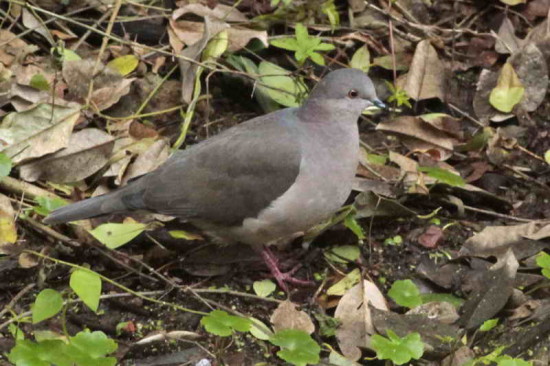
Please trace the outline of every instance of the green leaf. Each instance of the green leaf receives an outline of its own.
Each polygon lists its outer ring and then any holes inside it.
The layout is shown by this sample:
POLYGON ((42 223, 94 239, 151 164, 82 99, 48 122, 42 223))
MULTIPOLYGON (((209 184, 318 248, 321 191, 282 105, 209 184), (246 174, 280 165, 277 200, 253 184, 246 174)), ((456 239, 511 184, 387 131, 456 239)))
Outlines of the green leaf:
POLYGON ((73 51, 69 49, 63 48, 61 52, 63 59, 63 61, 75 61, 83 59, 78 55, 78 54, 73 51))
POLYGON ((34 75, 33 75, 30 81, 30 86, 36 89, 44 91, 48 91, 50 88, 49 82, 47 80, 42 74, 36 74, 34 75))
POLYGON ((275 283, 268 279, 264 279, 266 280, 258 281, 253 282, 253 287, 255 294, 262 297, 266 297, 270 295, 275 291, 276 287, 275 283))
POLYGON ((548 165, 549 164, 550 166, 550 150, 547 150, 544 155, 544 158, 548 165))
POLYGON ((339 14, 334 3, 334 0, 329 0, 325 2, 324 2, 321 7, 322 13, 326 15, 328 18, 331 25, 331 28, 333 32, 340 23, 340 19, 339 14))
POLYGON ((515 105, 519 103, 522 100, 525 90, 522 84, 510 63, 505 63, 503 66, 497 82, 497 84, 490 94, 489 99, 490 104, 496 109, 502 112, 508 113, 511 112, 515 105))
POLYGON ((270 338, 270 342, 275 345, 280 347, 282 349, 276 354, 283 360, 297 366, 304 366, 308 364, 317 364, 320 360, 319 356, 321 349, 319 345, 313 340, 309 334, 301 330, 293 329, 285 329, 277 332, 270 338))
POLYGON ((129 55, 121 56, 114 59, 109 62, 107 66, 119 72, 122 76, 126 76, 136 69, 139 63, 139 59, 134 55, 129 55))
POLYGON ((545 277, 550 279, 550 255, 545 252, 540 252, 537 256, 536 258, 536 262, 538 266, 542 268, 542 273, 545 277))
POLYGON ((110 249, 115 249, 129 242, 140 234, 145 230, 146 226, 145 224, 137 223, 107 223, 99 226, 88 232, 95 238, 110 249))
POLYGON ((513 6, 526 3, 527 0, 499 0, 503 3, 510 6, 513 6))
POLYGON ((355 52, 350 62, 350 67, 354 68, 359 69, 366 73, 369 71, 371 63, 370 58, 370 53, 366 45, 364 45, 355 52))
POLYGON ((225 337, 232 335, 234 331, 246 332, 250 330, 252 323, 250 319, 240 317, 231 315, 224 311, 218 310, 214 310, 201 319, 201 323, 207 332, 218 336, 225 337))
POLYGON ((398 305, 410 308, 413 308, 422 304, 422 299, 418 287, 411 280, 408 279, 404 280, 399 280, 394 282, 387 295, 394 300, 398 305))
POLYGON ((359 269, 355 269, 349 273, 341 280, 332 286, 327 290, 327 295, 332 296, 341 296, 345 294, 347 290, 351 288, 359 282, 361 278, 361 273, 359 269))
POLYGON ((269 340, 273 333, 269 327, 259 320, 253 317, 249 318, 252 324, 251 323, 250 329, 249 331, 251 335, 258 339, 263 340, 269 340))
POLYGON ((58 291, 51 289, 44 289, 38 294, 32 307, 32 320, 33 324, 35 324, 50 318, 54 316, 62 310, 63 304, 63 300, 61 295, 58 291))
POLYGON ((101 278, 99 276, 96 272, 89 270, 77 269, 71 274, 70 281, 70 286, 78 296, 92 311, 97 312, 99 304, 101 292, 102 284, 101 278))
POLYGON ((76 362, 77 365, 90 366, 96 365, 107 366, 114 366, 116 363, 116 358, 112 357, 104 357, 107 355, 117 350, 118 346, 115 341, 107 337, 103 332, 99 331, 90 332, 89 330, 79 332, 76 336, 70 338, 70 342, 67 348, 66 353, 71 355, 76 362))
POLYGON ((349 214, 344 220, 344 225, 354 233, 359 240, 362 240, 366 238, 362 228, 358 223, 356 219, 353 214, 349 214))
POLYGON ((511 356, 505 355, 497 357, 496 362, 497 362, 497 366, 533 366, 533 363, 524 360, 519 358, 512 358, 511 356))
POLYGON ((465 185, 465 181, 460 176, 449 171, 441 168, 435 167, 418 167, 418 171, 423 172, 427 175, 443 183, 453 186, 462 187, 465 185))
POLYGON ((200 240, 204 239, 200 235, 181 230, 170 230, 172 231, 168 231, 168 233, 171 237, 175 239, 196 240, 200 240))
POLYGON ((423 304, 431 302, 447 302, 458 308, 459 307, 464 303, 464 300, 451 294, 441 293, 425 293, 427 294, 422 294, 420 295, 423 304))
POLYGON ((324 256, 329 260, 333 262, 339 263, 343 263, 354 262, 359 258, 360 254, 360 248, 355 245, 345 245, 341 246, 334 247, 329 250, 324 252, 324 256))
POLYGON ((45 216, 57 209, 66 205, 67 205, 67 201, 64 200, 58 197, 38 197, 34 199, 38 204, 38 206, 35 206, 33 209, 36 213, 45 216))
POLYGON ((412 359, 420 359, 424 351, 424 346, 419 333, 412 333, 402 338, 398 337, 393 331, 387 330, 388 339, 378 334, 372 336, 371 341, 371 346, 376 352, 378 359, 385 360, 390 360, 395 364, 400 365, 408 362, 412 359))
POLYGON ((496 319, 491 319, 487 320, 480 326, 479 330, 483 332, 485 332, 489 331, 498 325, 498 319, 494 318, 496 319))
POLYGON ((299 49, 297 41, 295 38, 290 38, 286 37, 284 38, 274 39, 270 41, 270 44, 276 47, 288 50, 295 51, 299 49))
POLYGON ((208 43, 203 53, 203 60, 216 59, 218 58, 227 50, 229 42, 228 39, 228 30, 223 30, 214 36, 208 43))
POLYGON ((12 161, 10 157, 3 153, 0 153, 0 178, 4 177, 9 176, 10 173, 12 168, 12 161))
POLYGON ((69 366, 72 364, 70 358, 64 355, 65 343, 59 340, 47 341, 36 343, 29 340, 18 340, 8 355, 8 360, 13 364, 17 366, 50 366, 54 365, 65 366, 69 366))
POLYGON ((276 102, 287 107, 295 107, 300 105, 299 101, 301 96, 305 94, 307 90, 301 82, 290 77, 290 72, 270 62, 262 61, 259 66, 260 82, 266 85, 259 85, 258 88, 276 102))

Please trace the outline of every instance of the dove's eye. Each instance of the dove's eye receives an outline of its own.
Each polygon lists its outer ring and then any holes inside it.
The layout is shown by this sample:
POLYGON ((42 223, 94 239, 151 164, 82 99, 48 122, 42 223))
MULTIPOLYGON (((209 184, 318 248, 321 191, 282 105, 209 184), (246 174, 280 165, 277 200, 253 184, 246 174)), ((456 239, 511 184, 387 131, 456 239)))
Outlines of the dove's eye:
POLYGON ((350 89, 348 93, 348 97, 353 99, 358 97, 359 95, 358 91, 354 89, 350 89))

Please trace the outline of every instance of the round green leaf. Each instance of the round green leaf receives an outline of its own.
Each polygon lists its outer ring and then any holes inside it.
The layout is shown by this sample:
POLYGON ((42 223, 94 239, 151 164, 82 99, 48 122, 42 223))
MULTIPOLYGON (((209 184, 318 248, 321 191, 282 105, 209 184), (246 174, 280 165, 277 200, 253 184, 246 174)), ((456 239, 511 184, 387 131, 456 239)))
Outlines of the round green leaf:
POLYGON ((92 311, 97 312, 101 293, 102 282, 98 274, 90 270, 78 269, 72 273, 70 279, 70 286, 78 296, 92 311))
POLYGON ((144 231, 146 227, 146 224, 136 223, 107 223, 99 226, 88 232, 95 238, 110 249, 115 249, 127 243, 136 237, 144 231))
POLYGON ((358 49, 354 54, 350 62, 350 66, 353 68, 359 69, 366 73, 369 71, 371 63, 370 58, 370 53, 366 45, 358 49))
POLYGON ((266 297, 270 295, 275 291, 276 287, 275 283, 268 279, 264 279, 266 280, 258 281, 253 282, 253 287, 255 294, 262 297, 266 297))
POLYGON ((62 309, 63 305, 63 300, 61 294, 55 290, 51 289, 44 289, 37 295, 36 299, 32 308, 32 319, 33 325, 54 316, 62 309))
POLYGON ((107 66, 117 71, 123 76, 127 75, 136 69, 139 63, 139 59, 134 55, 126 55, 124 56, 118 57, 110 61, 107 66))
POLYGON ((407 279, 408 280, 399 280, 394 282, 391 288, 388 293, 388 296, 391 298, 399 305, 410 308, 413 308, 422 304, 422 301, 419 290, 415 284, 411 280, 407 279))
POLYGON ((319 356, 321 349, 319 345, 313 340, 309 334, 301 330, 293 329, 285 329, 275 333, 270 339, 270 342, 275 345, 280 347, 281 349, 277 354, 280 358, 296 366, 304 366, 308 364, 317 364, 319 361, 319 356))

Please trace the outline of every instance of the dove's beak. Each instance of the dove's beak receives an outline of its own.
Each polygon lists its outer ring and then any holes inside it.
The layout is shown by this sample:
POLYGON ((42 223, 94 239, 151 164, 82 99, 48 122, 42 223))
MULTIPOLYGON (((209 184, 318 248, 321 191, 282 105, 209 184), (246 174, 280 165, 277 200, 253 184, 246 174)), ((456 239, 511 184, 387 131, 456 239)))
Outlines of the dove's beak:
POLYGON ((380 99, 376 98, 377 99, 372 100, 372 103, 377 107, 381 109, 386 109, 386 107, 385 103, 383 103, 380 99))

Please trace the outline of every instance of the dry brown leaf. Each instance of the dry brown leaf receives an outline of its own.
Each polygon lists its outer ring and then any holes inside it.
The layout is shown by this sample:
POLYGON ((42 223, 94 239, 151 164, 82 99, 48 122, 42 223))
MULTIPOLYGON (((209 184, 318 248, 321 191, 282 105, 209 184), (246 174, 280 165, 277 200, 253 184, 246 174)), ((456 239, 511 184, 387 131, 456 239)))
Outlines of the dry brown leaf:
POLYGON ((23 61, 24 57, 28 54, 38 50, 38 46, 34 45, 27 45, 27 43, 13 33, 9 31, 0 29, 0 63, 4 64, 7 67, 11 66, 14 61, 18 60, 23 61))
POLYGON ((170 154, 170 146, 165 140, 161 139, 153 143, 147 150, 140 154, 138 156, 135 160, 127 169, 121 184, 126 184, 129 180, 150 172, 154 170, 167 160, 170 154))
POLYGON ((202 17, 208 16, 217 19, 229 22, 248 22, 248 18, 234 6, 230 6, 218 3, 213 9, 209 7, 199 3, 186 4, 185 2, 179 2, 178 4, 180 7, 173 12, 172 19, 177 19, 188 13, 192 13, 202 17))
POLYGON ((273 326, 275 332, 285 329, 296 329, 301 330, 310 334, 315 331, 315 326, 307 313, 296 309, 297 305, 289 301, 284 301, 276 308, 271 317, 270 320, 273 326))
POLYGON ((376 126, 377 130, 396 133, 415 138, 424 141, 424 142, 441 148, 452 151, 454 146, 457 142, 455 139, 443 132, 433 127, 418 117, 408 116, 402 116, 392 120, 386 120, 376 126))
POLYGON ((370 305, 381 310, 387 311, 388 309, 384 296, 375 284, 367 280, 363 280, 363 284, 360 283, 348 290, 340 300, 335 311, 335 318, 342 322, 336 332, 336 337, 342 354, 352 361, 357 361, 361 356, 361 348, 370 347, 370 338, 375 332, 370 309, 370 305))
POLYGON ((496 51, 501 54, 511 54, 517 51, 521 48, 523 41, 515 36, 515 31, 514 26, 508 17, 505 17, 498 31, 497 38, 495 46, 496 51))
POLYGON ((24 180, 33 182, 39 179, 46 180, 56 183, 65 183, 76 182, 86 178, 95 173, 105 165, 108 161, 114 146, 114 139, 108 134, 101 130, 93 128, 88 128, 74 133, 70 138, 68 147, 52 155, 26 165, 20 166, 20 172, 21 176, 24 180))
POLYGON ((427 39, 418 44, 403 88, 412 99, 419 100, 434 98, 444 99, 444 79, 445 73, 444 64, 441 62, 435 49, 427 39))
POLYGON ((453 324, 459 317, 458 313, 454 305, 448 302, 442 301, 440 302, 430 302, 422 304, 406 312, 406 314, 418 314, 423 315, 430 319, 433 319, 445 324, 453 324))
MULTIPOLYGON (((91 103, 100 111, 110 107, 119 101, 121 97, 127 94, 130 90, 130 85, 134 79, 126 79, 121 76, 119 72, 101 64, 93 77, 93 85, 94 89, 91 98, 91 103)), ((96 61, 92 59, 83 59, 85 60, 65 61, 63 64, 62 74, 64 79, 67 84, 69 93, 68 97, 79 101, 84 102, 88 95, 88 90, 94 68, 96 61)))
POLYGON ((10 156, 14 163, 19 163, 55 152, 67 146, 73 128, 80 115, 80 107, 67 107, 55 106, 52 112, 52 106, 49 104, 40 104, 24 112, 15 113, 11 113, 4 117, 0 126, 0 139, 7 147, 0 150, 10 156))

